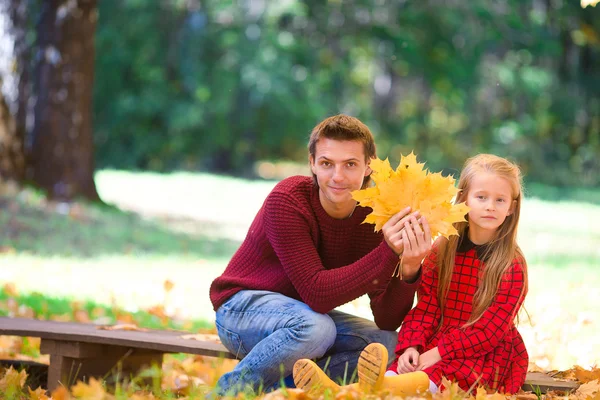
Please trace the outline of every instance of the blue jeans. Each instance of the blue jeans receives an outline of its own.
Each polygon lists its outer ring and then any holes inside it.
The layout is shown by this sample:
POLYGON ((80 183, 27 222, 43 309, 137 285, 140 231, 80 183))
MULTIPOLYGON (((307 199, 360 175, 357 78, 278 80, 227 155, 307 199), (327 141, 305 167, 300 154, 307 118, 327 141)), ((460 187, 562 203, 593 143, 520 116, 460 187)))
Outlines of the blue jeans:
POLYGON ((283 383, 287 387, 294 387, 291 375, 294 363, 301 358, 316 359, 319 366, 324 369, 334 381, 349 383, 354 377, 359 354, 370 343, 377 342, 385 345, 392 355, 397 342, 397 332, 380 330, 372 321, 334 310, 326 314, 317 313, 304 303, 275 292, 244 290, 234 295, 218 308, 216 315, 216 325, 219 336, 224 346, 241 360, 232 371, 223 375, 218 381, 217 390, 218 394, 234 394, 240 391, 250 389, 256 392, 261 389, 267 391, 277 388, 283 383))

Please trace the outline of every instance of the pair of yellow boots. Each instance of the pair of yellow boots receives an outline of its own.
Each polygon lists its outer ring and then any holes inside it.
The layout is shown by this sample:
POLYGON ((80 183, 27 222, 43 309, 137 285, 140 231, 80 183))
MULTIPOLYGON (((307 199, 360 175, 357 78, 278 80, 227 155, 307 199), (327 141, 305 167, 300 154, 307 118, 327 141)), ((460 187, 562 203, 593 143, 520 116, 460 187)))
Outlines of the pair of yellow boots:
MULTIPOLYGON (((386 347, 379 343, 371 343, 361 353, 357 364, 358 380, 357 384, 347 386, 362 393, 370 394, 384 391, 390 394, 404 397, 423 393, 429 389, 430 382, 427 374, 421 371, 391 376, 385 376, 388 360, 388 353, 386 347)), ((318 365, 309 359, 300 359, 295 364, 293 370, 293 376, 296 387, 303 390, 312 396, 317 396, 327 390, 336 393, 343 388, 332 381, 318 365)))

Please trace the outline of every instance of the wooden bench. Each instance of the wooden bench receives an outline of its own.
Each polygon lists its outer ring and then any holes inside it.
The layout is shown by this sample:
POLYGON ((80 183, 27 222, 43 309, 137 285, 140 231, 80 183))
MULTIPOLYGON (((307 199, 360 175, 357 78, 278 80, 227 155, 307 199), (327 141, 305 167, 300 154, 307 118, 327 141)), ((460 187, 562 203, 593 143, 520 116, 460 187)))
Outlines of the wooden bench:
MULTIPOLYGON (((121 376, 135 373, 141 369, 154 363, 161 366, 163 353, 185 353, 226 358, 236 358, 217 340, 196 340, 182 338, 189 332, 158 330, 132 331, 122 330, 101 330, 98 325, 67 322, 45 321, 21 318, 0 317, 0 335, 28 336, 41 338, 41 354, 50 354, 50 363, 48 371, 48 390, 52 390, 61 384, 68 385, 73 384, 78 380, 92 377, 101 378, 106 377, 119 363, 121 376)), ((580 385, 575 382, 558 380, 539 372, 530 372, 522 389, 545 393, 549 390, 572 391, 580 385)))
POLYGON ((0 335, 28 336, 41 338, 41 354, 50 354, 50 364, 48 370, 48 384, 47 389, 51 391, 61 384, 68 385, 82 379, 107 377, 119 365, 120 376, 127 376, 155 363, 161 366, 163 353, 185 353, 224 358, 236 358, 218 340, 199 340, 182 338, 190 332, 159 330, 102 330, 98 325, 69 322, 46 321, 22 318, 0 317, 0 335))

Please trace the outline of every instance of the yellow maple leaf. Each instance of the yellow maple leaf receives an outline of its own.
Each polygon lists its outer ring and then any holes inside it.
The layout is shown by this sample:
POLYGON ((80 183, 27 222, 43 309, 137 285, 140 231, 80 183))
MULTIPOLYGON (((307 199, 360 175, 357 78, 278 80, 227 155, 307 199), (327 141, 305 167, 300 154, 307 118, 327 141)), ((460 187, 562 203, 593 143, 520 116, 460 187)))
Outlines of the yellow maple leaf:
POLYGON ((11 366, 5 371, 4 375, 0 380, 0 391, 7 392, 11 392, 16 391, 22 389, 25 383, 27 376, 25 369, 19 372, 11 366))
POLYGON ((89 400, 103 400, 107 397, 109 397, 104 388, 101 382, 93 377, 89 379, 89 383, 87 384, 79 380, 76 385, 71 388, 72 394, 77 398, 89 400))
POLYGON ((43 388, 39 387, 35 390, 32 390, 32 389, 28 387, 29 395, 29 399, 27 400, 52 400, 46 395, 46 391, 43 388))
POLYGON ((371 161, 372 177, 375 186, 351 192, 353 197, 362 207, 371 207, 373 211, 366 217, 363 223, 370 223, 375 225, 375 231, 379 231, 392 216, 409 205, 412 211, 419 211, 427 220, 431 230, 432 238, 441 235, 447 238, 458 233, 452 224, 463 221, 470 208, 463 203, 455 204, 451 203, 458 192, 455 186, 455 179, 451 176, 444 177, 441 173, 431 173, 424 167, 424 163, 418 163, 416 155, 412 152, 406 156, 402 156, 397 169, 393 170, 388 160, 375 159, 371 161))

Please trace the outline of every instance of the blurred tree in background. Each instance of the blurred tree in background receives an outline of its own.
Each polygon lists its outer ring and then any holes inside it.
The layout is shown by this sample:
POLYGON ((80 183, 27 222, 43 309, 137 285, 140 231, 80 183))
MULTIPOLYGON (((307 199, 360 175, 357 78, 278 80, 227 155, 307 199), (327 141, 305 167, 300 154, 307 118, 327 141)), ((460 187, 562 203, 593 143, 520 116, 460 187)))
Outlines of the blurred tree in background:
POLYGON ((355 0, 351 1, 293 0, 274 2, 245 0, 226 2, 218 0, 157 2, 105 0, 100 5, 95 116, 97 154, 101 166, 163 170, 189 168, 248 175, 255 160, 280 158, 304 161, 306 139, 311 128, 326 115, 342 112, 362 117, 378 136, 380 156, 397 157, 413 149, 433 168, 459 168, 466 157, 484 151, 511 156, 521 163, 530 179, 557 185, 598 185, 600 149, 600 8, 582 8, 578 2, 557 0, 521 1, 517 0, 438 3, 418 1, 355 0))
POLYGON ((1 128, 5 133, 0 140, 1 174, 16 181, 29 180, 46 191, 52 198, 69 199, 80 196, 95 200, 99 199, 94 182, 94 154, 92 128, 92 99, 94 76, 94 43, 97 15, 96 0, 51 0, 45 1, 21 0, 0 0, 0 12, 4 63, 1 69, 3 81, 3 94, 0 104, 2 120, 1 128))
MULTIPOLYGON (((522 165, 529 180, 560 186, 597 186, 600 182, 600 52, 600 7, 583 8, 579 2, 563 0, 508 0, 453 2, 370 0, 229 0, 104 0, 98 3, 93 110, 93 119, 73 109, 62 109, 69 115, 79 115, 92 122, 97 164, 102 167, 158 170, 188 169, 254 176, 253 163, 259 160, 306 160, 306 143, 310 129, 324 117, 341 112, 354 115, 365 121, 377 136, 379 156, 394 159, 413 150, 435 170, 458 171, 466 157, 482 151, 511 157, 522 165)), ((16 0, 30 4, 29 32, 36 36, 38 45, 48 39, 40 29, 43 1, 16 0)), ((86 37, 93 33, 92 20, 80 19, 91 26, 79 32, 86 37)), ((44 84, 37 74, 33 91, 39 91, 44 84)), ((93 84, 86 71, 86 79, 73 87, 93 84)), ((86 0, 54 1, 69 5, 86 0)), ((25 62, 39 59, 39 50, 25 62)), ((32 125, 38 125, 39 106, 32 125)), ((87 55, 93 60, 93 48, 87 55)))

